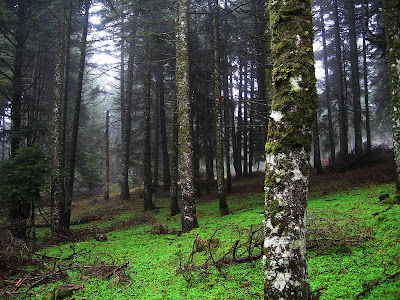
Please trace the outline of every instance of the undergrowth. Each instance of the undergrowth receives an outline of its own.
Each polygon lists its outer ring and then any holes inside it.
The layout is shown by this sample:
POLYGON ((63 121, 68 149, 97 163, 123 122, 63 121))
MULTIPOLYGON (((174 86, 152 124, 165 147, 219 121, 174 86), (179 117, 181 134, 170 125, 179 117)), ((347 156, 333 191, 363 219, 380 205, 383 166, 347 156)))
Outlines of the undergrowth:
MULTIPOLYGON (((106 203, 101 200, 90 200, 90 210, 85 202, 75 203, 75 217, 79 214, 79 207, 86 213, 103 211, 100 219, 91 223, 72 226, 73 231, 90 232, 94 223, 107 237, 107 241, 100 242, 85 234, 80 240, 48 245, 34 253, 34 258, 43 263, 36 275, 54 272, 54 278, 48 278, 28 289, 29 299, 45 299, 55 286, 67 283, 83 284, 83 288, 74 293, 72 299, 263 299, 263 268, 260 258, 240 263, 215 263, 222 258, 259 256, 261 248, 256 241, 256 228, 260 226, 263 218, 263 193, 259 188, 227 197, 231 214, 220 218, 218 211, 218 202, 213 199, 198 201, 197 214, 201 227, 189 233, 180 233, 180 216, 171 217, 168 213, 168 198, 157 197, 155 203, 161 210, 145 214, 140 210, 142 199, 136 199, 131 202, 122 202, 116 198, 106 203), (203 247, 197 249, 198 240, 203 247), (232 250, 236 242, 238 247, 232 250)), ((374 286, 357 299, 400 299, 400 276, 389 277, 400 270, 400 210, 399 205, 388 206, 379 201, 379 196, 386 193, 394 194, 395 186, 387 183, 335 191, 325 191, 323 187, 312 188, 308 205, 308 270, 312 290, 319 290, 320 299, 352 299, 369 287, 374 286), (379 283, 373 285, 380 278, 379 283)), ((28 277, 30 268, 25 267, 24 271, 17 270, 7 278, 2 287, 9 292, 15 291, 12 297, 24 297, 29 284, 17 281, 28 277)), ((49 234, 49 229, 38 229, 38 236, 44 240, 49 234)))

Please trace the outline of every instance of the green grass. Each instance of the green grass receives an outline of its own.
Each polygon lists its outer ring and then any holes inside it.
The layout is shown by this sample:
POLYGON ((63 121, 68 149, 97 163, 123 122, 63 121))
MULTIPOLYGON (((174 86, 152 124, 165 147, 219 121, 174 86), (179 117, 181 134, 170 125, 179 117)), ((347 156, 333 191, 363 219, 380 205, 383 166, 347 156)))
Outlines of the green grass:
MULTIPOLYGON (((219 240, 219 246, 213 250, 213 257, 218 258, 230 249, 236 239, 244 241, 248 238, 248 228, 261 225, 264 196, 261 190, 229 196, 228 201, 232 214, 220 218, 218 212, 217 200, 200 200, 197 207, 198 217, 201 228, 180 235, 174 234, 155 235, 150 233, 153 225, 160 224, 171 229, 180 230, 180 216, 168 216, 168 198, 155 198, 155 204, 163 208, 155 213, 141 213, 142 199, 134 199, 131 203, 113 199, 108 202, 88 200, 76 204, 74 215, 100 212, 105 206, 110 213, 94 223, 102 230, 126 219, 139 218, 140 222, 107 233, 108 240, 100 243, 92 238, 83 241, 49 246, 37 252, 36 257, 40 259, 44 255, 49 257, 66 258, 76 253, 71 260, 59 261, 60 267, 77 266, 67 272, 65 277, 32 289, 30 299, 41 299, 57 285, 65 283, 81 283, 85 288, 74 293, 74 299, 244 299, 262 299, 263 289, 263 267, 260 259, 251 263, 232 264, 218 270, 214 267, 182 273, 175 271, 189 261, 194 239, 198 236, 205 240, 213 236, 219 240), (109 265, 122 265, 126 261, 130 262, 124 273, 105 279, 103 270, 109 265)), ((400 271, 400 211, 399 204, 376 216, 372 214, 386 210, 389 206, 379 203, 378 195, 395 192, 394 184, 381 184, 325 193, 320 187, 311 188, 308 210, 310 240, 317 240, 319 244, 308 251, 308 269, 312 291, 324 287, 320 294, 320 299, 351 299, 381 277, 382 282, 358 299, 399 299, 400 284, 399 277, 387 280, 388 276, 400 271)), ((200 265, 208 259, 207 251, 193 254, 193 261, 190 265, 200 265)), ((72 227, 78 229, 91 228, 91 223, 72 227)), ((48 229, 42 229, 38 236, 49 235, 48 229)), ((49 268, 55 262, 48 260, 49 268)), ((258 247, 254 254, 261 253, 258 247)))

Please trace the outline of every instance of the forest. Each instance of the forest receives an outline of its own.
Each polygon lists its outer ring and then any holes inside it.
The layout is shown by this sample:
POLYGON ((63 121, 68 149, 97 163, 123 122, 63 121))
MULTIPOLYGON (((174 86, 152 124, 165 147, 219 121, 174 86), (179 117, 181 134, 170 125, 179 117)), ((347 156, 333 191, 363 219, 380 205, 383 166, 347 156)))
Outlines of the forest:
POLYGON ((384 299, 400 299, 400 275, 400 2, 396 0, 203 0, 0 0, 0 299, 384 299))

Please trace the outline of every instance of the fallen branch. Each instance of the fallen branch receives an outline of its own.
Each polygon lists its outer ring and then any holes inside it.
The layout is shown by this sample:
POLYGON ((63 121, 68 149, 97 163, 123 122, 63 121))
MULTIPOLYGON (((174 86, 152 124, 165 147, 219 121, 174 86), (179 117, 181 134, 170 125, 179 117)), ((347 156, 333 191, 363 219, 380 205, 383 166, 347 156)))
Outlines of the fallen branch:
POLYGON ((381 255, 383 270, 382 275, 376 280, 375 280, 373 284, 372 284, 364 290, 355 296, 354 299, 355 299, 365 294, 374 287, 378 285, 382 278, 386 273, 386 267, 385 263, 383 259, 383 256, 381 255))
POLYGON ((373 214, 371 215, 376 216, 382 213, 386 212, 394 206, 394 204, 393 204, 384 210, 380 212, 373 213, 373 214))
POLYGON ((375 281, 374 282, 374 283, 368 287, 363 291, 356 295, 354 298, 355 299, 365 294, 375 286, 378 285, 378 284, 382 277, 380 277, 375 281))
POLYGON ((106 274, 105 278, 108 278, 115 274, 117 272, 126 267, 129 263, 129 261, 124 262, 122 265, 121 265, 117 267, 113 270, 107 275, 106 274))
POLYGON ((217 262, 209 264, 205 264, 197 266, 185 266, 181 268, 173 270, 178 273, 180 273, 198 270, 210 268, 208 267, 221 267, 221 266, 230 264, 235 263, 243 263, 253 261, 262 258, 262 254, 258 254, 260 255, 255 255, 251 257, 241 257, 233 259, 218 260, 217 262))

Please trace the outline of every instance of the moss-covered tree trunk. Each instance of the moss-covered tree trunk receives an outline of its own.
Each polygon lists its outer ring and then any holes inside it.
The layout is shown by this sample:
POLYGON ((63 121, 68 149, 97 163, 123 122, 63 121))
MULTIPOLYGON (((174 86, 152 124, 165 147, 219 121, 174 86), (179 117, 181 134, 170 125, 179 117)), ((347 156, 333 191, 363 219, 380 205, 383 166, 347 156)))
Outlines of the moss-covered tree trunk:
POLYGON ((309 163, 312 135, 312 128, 316 111, 317 97, 315 86, 313 47, 313 30, 310 0, 289 0, 287 1, 270 1, 271 48, 273 63, 272 80, 275 90, 272 103, 266 148, 265 183, 265 215, 264 226, 266 234, 263 261, 265 266, 264 299, 309 299, 310 293, 307 271, 306 254, 306 209, 308 193, 309 163))
POLYGON ((182 230, 186 232, 198 227, 198 223, 196 213, 194 182, 195 178, 193 145, 192 132, 193 130, 192 125, 190 101, 189 74, 188 41, 188 4, 187 0, 177 0, 176 44, 176 82, 178 121, 178 126, 180 169, 180 174, 183 205, 182 226, 182 230))
POLYGON ((213 0, 213 17, 214 25, 213 23, 214 46, 214 63, 213 86, 214 105, 215 137, 216 166, 217 178, 217 185, 219 200, 219 210, 221 215, 227 215, 229 211, 226 199, 226 185, 224 173, 224 149, 223 144, 224 144, 223 121, 223 98, 221 97, 220 74, 220 58, 219 35, 219 7, 218 0, 213 0))
POLYGON ((394 156, 396 164, 397 180, 397 194, 400 194, 400 18, 399 20, 400 12, 400 5, 398 0, 383 0, 383 9, 385 28, 385 33, 389 76, 389 81, 391 100, 391 114, 393 133, 394 156))

